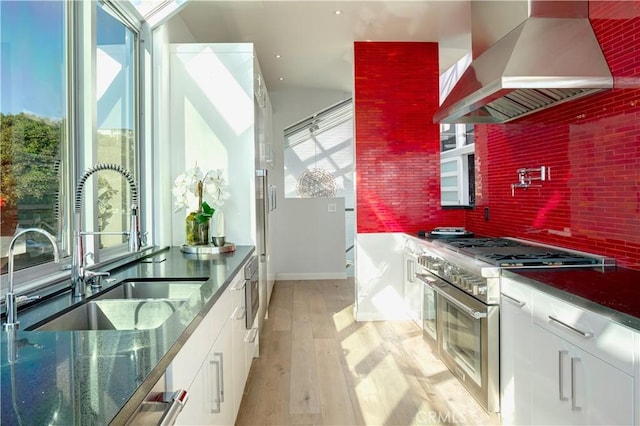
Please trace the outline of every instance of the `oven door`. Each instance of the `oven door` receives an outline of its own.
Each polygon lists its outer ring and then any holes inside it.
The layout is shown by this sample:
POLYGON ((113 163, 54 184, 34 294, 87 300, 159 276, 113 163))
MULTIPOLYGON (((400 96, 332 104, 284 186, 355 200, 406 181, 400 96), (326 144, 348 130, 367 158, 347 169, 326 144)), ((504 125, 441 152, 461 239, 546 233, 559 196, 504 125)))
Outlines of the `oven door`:
POLYGON ((440 358, 454 375, 458 378, 474 398, 489 412, 499 412, 499 308, 495 305, 487 305, 468 295, 442 279, 434 276, 429 286, 437 293, 437 327, 440 358))

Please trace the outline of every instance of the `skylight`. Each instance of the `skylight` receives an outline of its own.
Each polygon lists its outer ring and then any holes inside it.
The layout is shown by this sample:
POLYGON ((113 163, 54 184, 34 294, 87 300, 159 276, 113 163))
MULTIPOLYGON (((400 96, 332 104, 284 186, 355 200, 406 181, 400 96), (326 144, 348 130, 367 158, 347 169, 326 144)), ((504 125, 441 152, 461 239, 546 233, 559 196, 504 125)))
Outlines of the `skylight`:
POLYGON ((129 0, 130 3, 150 26, 154 27, 161 23, 183 5, 188 0, 129 0))

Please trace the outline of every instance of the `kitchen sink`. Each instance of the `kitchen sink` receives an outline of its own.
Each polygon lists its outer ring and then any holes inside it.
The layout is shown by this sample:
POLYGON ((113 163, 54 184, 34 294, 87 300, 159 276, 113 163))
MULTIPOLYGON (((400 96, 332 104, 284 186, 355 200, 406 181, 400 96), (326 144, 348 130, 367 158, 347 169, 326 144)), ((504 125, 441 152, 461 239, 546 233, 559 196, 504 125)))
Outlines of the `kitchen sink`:
POLYGON ((189 299, 195 292, 199 291, 202 285, 203 281, 125 281, 105 290, 94 298, 94 300, 117 299, 189 299))
POLYGON ((78 306, 71 310, 61 314, 41 325, 26 329, 32 331, 58 331, 81 330, 149 330, 157 328, 164 324, 176 310, 186 300, 176 299, 145 299, 107 300, 93 300, 78 306))

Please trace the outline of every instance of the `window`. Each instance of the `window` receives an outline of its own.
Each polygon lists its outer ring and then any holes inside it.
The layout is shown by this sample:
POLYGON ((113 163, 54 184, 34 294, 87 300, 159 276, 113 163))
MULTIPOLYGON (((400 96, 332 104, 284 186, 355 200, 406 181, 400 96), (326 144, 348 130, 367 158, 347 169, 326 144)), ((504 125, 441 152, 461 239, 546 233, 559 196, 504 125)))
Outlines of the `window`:
MULTIPOLYGON (((475 161, 474 128, 473 124, 440 124, 441 163, 441 206, 473 206, 475 202, 475 161)), ((451 90, 471 61, 470 55, 466 55, 440 77, 440 96, 441 102, 451 90)))
POLYGON ((353 205, 353 119, 352 100, 348 99, 290 127, 285 130, 285 150, 284 154, 285 182, 285 197, 291 198, 318 197, 345 197, 346 205, 353 205))
POLYGON ((345 197, 345 228, 347 263, 353 265, 353 243, 355 236, 355 197, 353 177, 354 160, 353 145, 353 106, 352 99, 347 99, 285 129, 284 165, 285 197, 289 198, 326 197, 345 197))
MULTIPOLYGON (((136 108, 136 34, 117 19, 109 9, 99 5, 97 12, 96 85, 97 119, 97 143, 96 162, 117 164, 132 172, 136 176, 136 108)), ((128 229, 131 201, 129 185, 118 172, 107 172, 96 173, 98 188, 97 205, 98 231, 117 232, 128 229)), ((99 235, 100 248, 111 247, 126 243, 126 236, 99 235)))
MULTIPOLYGON (((69 257, 75 184, 80 173, 99 162, 115 163, 131 171, 135 178, 138 174, 138 100, 141 87, 137 63, 139 38, 136 30, 111 2, 81 2, 66 0, 20 1, 0 1, 1 59, 0 124, 2 167, 0 201, 2 216, 0 241, 2 273, 7 273, 9 243, 18 230, 29 227, 44 228, 56 237, 63 257, 69 257)), ((85 230, 127 231, 130 193, 127 183, 118 173, 107 171, 94 174, 87 182, 84 193, 85 230)), ((17 241, 14 252, 17 283, 40 278, 61 268, 52 264, 53 250, 46 238, 34 233, 25 235, 25 241, 17 241)), ((87 242, 87 251, 93 252, 95 260, 104 260, 126 249, 126 237, 109 235, 87 242)))
POLYGON ((475 147, 473 140, 473 125, 465 124, 441 124, 441 205, 446 206, 469 206, 474 205, 475 183, 475 170, 474 157, 475 147))
MULTIPOLYGON (((59 239, 62 229, 60 197, 64 181, 63 151, 68 144, 67 81, 66 67, 67 59, 66 9, 64 1, 1 1, 0 5, 1 53, 1 76, 0 123, 2 171, 0 196, 1 222, 2 273, 6 272, 9 243, 15 233, 24 228, 33 227, 43 228, 59 239)), ((25 240, 16 242, 15 252, 15 270, 53 261, 53 249, 45 237, 34 233, 25 235, 25 240)))

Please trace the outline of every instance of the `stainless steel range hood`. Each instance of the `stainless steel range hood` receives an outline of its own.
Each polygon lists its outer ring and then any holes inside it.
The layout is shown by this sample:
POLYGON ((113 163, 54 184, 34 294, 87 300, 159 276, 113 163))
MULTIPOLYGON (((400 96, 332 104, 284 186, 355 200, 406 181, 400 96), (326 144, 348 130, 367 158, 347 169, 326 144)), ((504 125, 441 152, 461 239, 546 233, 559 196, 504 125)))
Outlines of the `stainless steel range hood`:
POLYGON ((589 21, 587 1, 538 1, 530 1, 529 17, 522 23, 490 47, 471 63, 434 116, 434 122, 451 123, 503 123, 550 107, 613 87, 613 78, 589 21))

